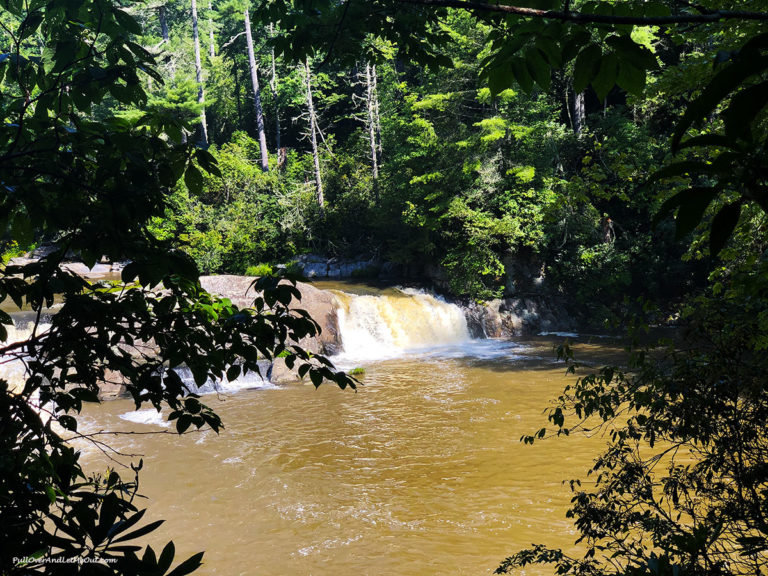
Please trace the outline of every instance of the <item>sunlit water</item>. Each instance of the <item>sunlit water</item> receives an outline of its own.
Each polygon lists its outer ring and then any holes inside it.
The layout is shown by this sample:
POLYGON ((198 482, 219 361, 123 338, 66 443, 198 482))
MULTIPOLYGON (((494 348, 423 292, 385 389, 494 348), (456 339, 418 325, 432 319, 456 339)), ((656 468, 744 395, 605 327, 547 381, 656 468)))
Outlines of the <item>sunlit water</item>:
MULTIPOLYGON (((354 302, 354 297, 339 297, 355 325, 342 330, 347 350, 337 359, 344 368, 365 367, 359 391, 343 391, 326 384, 316 391, 309 383, 277 386, 253 378, 203 398, 224 420, 226 428, 219 436, 209 431, 176 436, 163 418, 152 409, 136 411, 130 400, 117 400, 86 409, 81 431, 120 430, 135 434, 101 437, 119 451, 144 460, 140 492, 149 498, 139 505, 149 507, 148 519, 166 518, 166 523, 146 540, 157 548, 173 538, 179 557, 206 550, 202 574, 239 575, 361 575, 490 574, 503 558, 535 542, 572 549, 576 531, 565 515, 571 494, 562 481, 583 474, 602 443, 601 439, 565 438, 547 440, 532 447, 520 444, 520 437, 545 425, 544 409, 570 380, 551 352, 556 336, 517 342, 470 340, 447 304, 416 294, 398 294, 406 311, 389 302, 354 302), (364 336, 366 321, 372 330, 390 330, 392 337, 377 332, 383 359, 375 359, 375 339, 364 336), (437 333, 421 319, 413 298, 421 299, 425 313, 437 317, 437 333), (366 313, 388 305, 394 326, 366 313), (403 321, 426 335, 418 339, 402 327, 403 321), (440 346, 429 346, 428 338, 442 338, 440 346)), ((103 470, 110 462, 93 446, 82 447, 89 470, 103 470)), ((583 359, 595 359, 609 349, 604 344, 576 346, 583 359)), ((526 574, 552 573, 539 568, 526 570, 526 574)))

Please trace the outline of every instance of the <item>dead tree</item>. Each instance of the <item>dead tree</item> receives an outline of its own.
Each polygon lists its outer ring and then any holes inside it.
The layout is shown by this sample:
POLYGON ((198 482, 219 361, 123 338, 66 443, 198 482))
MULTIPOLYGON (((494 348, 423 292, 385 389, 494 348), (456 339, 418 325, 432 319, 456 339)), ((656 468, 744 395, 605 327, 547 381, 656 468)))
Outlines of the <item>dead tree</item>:
POLYGON ((195 60, 196 80, 198 87, 198 96, 197 100, 201 107, 201 129, 203 145, 208 145, 208 137, 206 115, 205 111, 203 78, 201 61, 198 22, 197 4, 196 0, 191 0, 192 13, 193 33, 195 60))
POLYGON ((254 95, 254 103, 258 135, 259 139, 261 160, 261 168, 265 173, 269 170, 267 146, 263 112, 261 100, 258 76, 258 67, 256 62, 248 7, 244 9, 245 31, 249 63, 249 67, 254 95))
POLYGON ((312 92, 311 73, 308 57, 305 62, 306 103, 308 111, 310 130, 310 139, 312 148, 316 189, 318 204, 322 213, 324 210, 324 199, 322 182, 320 170, 320 166, 318 144, 318 128, 316 111, 315 111, 312 92))

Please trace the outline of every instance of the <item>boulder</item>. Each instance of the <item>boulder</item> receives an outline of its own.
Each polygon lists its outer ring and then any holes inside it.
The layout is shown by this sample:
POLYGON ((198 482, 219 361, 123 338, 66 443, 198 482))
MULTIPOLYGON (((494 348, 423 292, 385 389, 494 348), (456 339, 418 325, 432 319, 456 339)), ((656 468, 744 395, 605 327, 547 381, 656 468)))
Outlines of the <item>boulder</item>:
POLYGON ((283 358, 276 358, 269 369, 266 374, 269 381, 276 384, 282 384, 299 381, 302 379, 298 376, 297 368, 298 364, 292 369, 287 366, 283 358))
POLYGON ((124 379, 120 373, 111 370, 107 370, 104 377, 104 381, 99 383, 99 387, 98 398, 101 400, 111 400, 127 396, 127 389, 124 383, 124 379))
POLYGON ((470 334, 473 338, 499 338, 505 336, 502 317, 499 311, 502 301, 498 299, 494 299, 483 304, 472 303, 465 310, 465 314, 470 334))
POLYGON ((311 254, 298 257, 296 261, 302 269, 302 274, 308 278, 331 278, 335 279, 348 278, 356 276, 374 276, 378 275, 382 263, 376 258, 365 259, 363 258, 350 259, 338 258, 325 258, 321 256, 311 254))
MULTIPOLYGON (((301 300, 292 302, 291 308, 306 310, 319 325, 321 330, 317 336, 303 339, 297 344, 311 352, 325 354, 333 354, 341 350, 341 338, 339 330, 337 311, 338 304, 336 298, 332 293, 318 289, 307 283, 300 282, 296 285, 302 295, 301 300)), ((251 307, 257 294, 252 285, 256 278, 252 277, 229 275, 204 276, 199 279, 204 289, 213 294, 228 298, 239 307, 244 308, 251 307)))
POLYGON ((541 298, 507 298, 493 300, 480 304, 471 304, 464 310, 471 336, 492 338, 530 336, 542 331, 561 330, 570 330, 573 323, 563 306, 555 302, 541 298))

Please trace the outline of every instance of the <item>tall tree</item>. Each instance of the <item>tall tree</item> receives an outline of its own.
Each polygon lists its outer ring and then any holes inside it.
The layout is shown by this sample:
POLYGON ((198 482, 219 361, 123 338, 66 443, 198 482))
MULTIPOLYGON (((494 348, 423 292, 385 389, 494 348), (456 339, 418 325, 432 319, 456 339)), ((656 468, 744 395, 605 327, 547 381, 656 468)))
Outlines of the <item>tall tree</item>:
POLYGON ((202 67, 200 51, 197 4, 197 0, 191 0, 194 48, 196 80, 198 87, 198 102, 201 106, 201 133, 203 144, 208 145, 208 136, 207 125, 204 102, 204 91, 202 67))
POLYGON ((266 172, 269 170, 267 146, 263 110, 261 100, 260 89, 258 77, 258 66, 256 62, 251 27, 249 11, 247 7, 244 10, 244 21, 250 74, 251 78, 254 95, 254 103, 258 135, 260 148, 261 164, 262 170, 266 172))
POLYGON ((378 81, 377 68, 375 64, 371 64, 372 82, 372 89, 374 109, 374 118, 378 140, 379 163, 381 163, 381 156, 383 152, 381 137, 380 102, 379 104, 378 89, 378 81))
MULTIPOLYGON (((276 148, 278 155, 280 155, 281 145, 281 139, 279 99, 277 86, 278 84, 276 68, 275 50, 273 45, 271 48, 271 72, 270 87, 275 109, 275 134, 276 148)), ((274 37, 274 26, 271 22, 269 26, 270 37, 274 37)))
POLYGON ((365 69, 366 93, 367 120, 372 166, 372 175, 374 186, 374 192, 377 205, 379 201, 378 179, 379 175, 378 157, 377 130, 377 114, 378 100, 375 87, 375 68, 367 61, 365 69))
POLYGON ((212 0, 209 0, 208 5, 208 17, 209 39, 209 54, 210 58, 215 57, 215 44, 214 33, 213 20, 212 16, 213 12, 212 0))
POLYGON ((169 31, 167 19, 167 10, 165 4, 161 4, 158 8, 158 18, 160 26, 162 42, 165 43, 169 41, 169 31))
POLYGON ((584 92, 574 93, 573 108, 573 128, 575 133, 580 134, 586 123, 585 102, 585 96, 584 92))
POLYGON ((306 58, 304 64, 306 91, 306 103, 308 111, 310 134, 309 133, 312 149, 317 199, 321 212, 324 211, 324 197, 320 166, 318 143, 317 137, 318 133, 317 117, 314 105, 312 90, 312 79, 311 70, 308 57, 306 58))

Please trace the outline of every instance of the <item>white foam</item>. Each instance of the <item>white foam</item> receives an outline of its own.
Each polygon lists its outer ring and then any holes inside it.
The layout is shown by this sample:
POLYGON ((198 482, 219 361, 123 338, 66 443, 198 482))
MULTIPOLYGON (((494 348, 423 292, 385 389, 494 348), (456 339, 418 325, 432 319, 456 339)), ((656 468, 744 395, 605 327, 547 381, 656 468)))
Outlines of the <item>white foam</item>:
POLYGON ((158 426, 166 428, 170 427, 171 423, 166 420, 162 413, 153 408, 148 408, 125 413, 120 415, 119 417, 124 420, 140 424, 158 426))
MULTIPOLYGON (((25 364, 22 361, 11 356, 0 356, 0 377, 8 382, 11 393, 20 393, 24 387, 27 377, 25 364)), ((16 322, 12 325, 5 325, 8 334, 7 339, 1 342, 2 346, 6 346, 15 343, 22 342, 30 337, 35 326, 34 320, 25 322, 16 322)), ((47 322, 41 322, 37 327, 36 333, 41 336, 50 330, 51 324, 47 322)))
POLYGON ((182 380, 191 392, 201 395, 217 393, 232 393, 247 389, 274 389, 278 387, 264 378, 266 370, 262 368, 262 375, 250 370, 246 375, 241 375, 236 379, 231 382, 225 379, 221 380, 215 380, 208 379, 204 385, 199 387, 195 383, 194 378, 190 370, 186 368, 176 369, 182 380))
POLYGON ((578 338, 581 336, 577 333, 571 332, 549 331, 543 331, 538 333, 539 336, 552 336, 568 338, 578 338))

